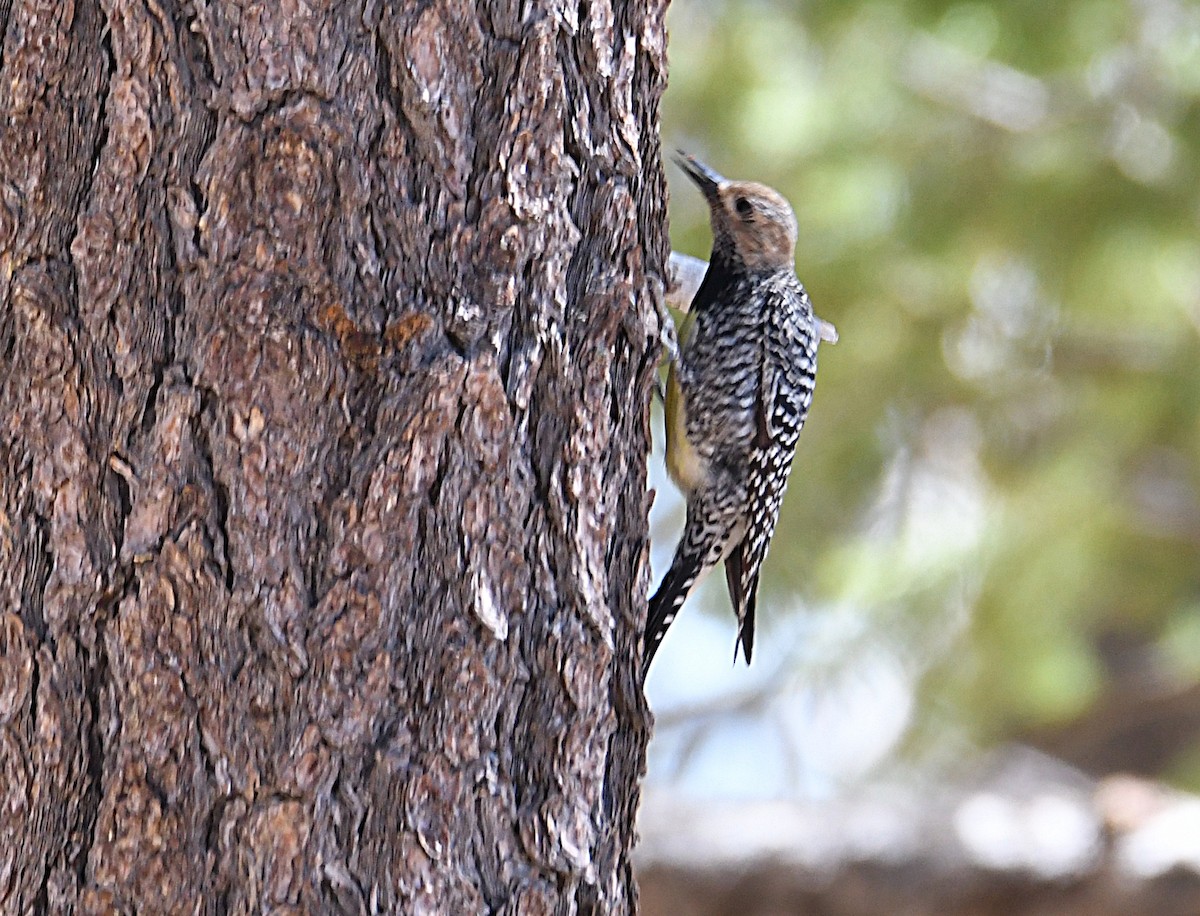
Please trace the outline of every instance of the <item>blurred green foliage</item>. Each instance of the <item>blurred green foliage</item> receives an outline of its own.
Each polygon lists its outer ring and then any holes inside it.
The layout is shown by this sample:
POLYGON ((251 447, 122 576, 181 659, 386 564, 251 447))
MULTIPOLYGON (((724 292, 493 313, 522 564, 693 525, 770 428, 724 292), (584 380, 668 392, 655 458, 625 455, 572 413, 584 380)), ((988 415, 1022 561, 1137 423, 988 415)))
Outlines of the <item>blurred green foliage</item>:
MULTIPOLYGON (((1131 682, 1172 687, 1200 677, 1200 7, 1175 0, 932 2, 817 0, 675 0, 670 17, 671 82, 663 108, 665 142, 695 152, 724 174, 772 183, 794 203, 801 229, 797 266, 821 316, 837 324, 842 342, 822 349, 819 384, 763 587, 778 600, 792 590, 824 613, 863 614, 868 634, 905 660, 924 701, 913 735, 948 727, 985 742, 1079 717, 1131 682)), ((670 165, 673 246, 705 256, 709 240, 704 204, 670 165)), ((1200 774, 1200 750, 1178 764, 1176 776, 1200 774)))

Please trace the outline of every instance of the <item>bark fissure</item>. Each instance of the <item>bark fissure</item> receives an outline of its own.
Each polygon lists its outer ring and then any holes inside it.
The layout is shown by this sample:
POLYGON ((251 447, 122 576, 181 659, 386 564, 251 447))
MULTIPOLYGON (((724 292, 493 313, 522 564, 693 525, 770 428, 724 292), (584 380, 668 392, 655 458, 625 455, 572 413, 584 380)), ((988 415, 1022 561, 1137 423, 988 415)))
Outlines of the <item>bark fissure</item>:
POLYGON ((79 190, 79 195, 71 209, 84 213, 87 209, 85 205, 91 198, 92 189, 100 169, 101 159, 108 144, 110 132, 108 113, 112 91, 112 82, 117 70, 117 63, 114 51, 111 31, 106 20, 100 31, 99 47, 104 61, 100 92, 97 97, 98 103, 96 119, 98 130, 92 144, 89 166, 86 171, 84 181, 79 190))
MULTIPOLYGON (((28 571, 21 607, 24 624, 31 628, 38 643, 45 643, 53 638, 49 631, 44 612, 45 591, 51 575, 53 562, 49 519, 31 506, 26 505, 30 536, 30 556, 26 567, 28 571)), ((36 720, 36 693, 35 689, 33 712, 36 720)), ((28 471, 17 471, 22 474, 28 471)))
POLYGON ((6 43, 11 6, 12 0, 0 0, 0 72, 3 72, 4 62, 4 51, 6 43))
MULTIPOLYGON (((84 665, 85 677, 83 688, 87 716, 85 721, 87 773, 85 794, 80 806, 81 834, 86 840, 77 851, 72 864, 79 887, 86 886, 90 858, 99 841, 97 832, 100 828, 100 809, 103 802, 105 779, 105 757, 104 734, 106 719, 102 705, 102 694, 108 683, 108 660, 106 646, 107 612, 99 612, 94 619, 94 647, 84 646, 84 665)), ((126 592, 135 586, 132 579, 124 583, 121 591, 126 592)), ((118 602, 111 607, 120 607, 118 602)))
POLYGON ((215 549, 219 552, 215 558, 219 565, 225 590, 229 595, 234 592, 236 584, 235 570, 229 546, 231 542, 229 529, 230 501, 229 487, 218 478, 209 434, 209 430, 215 421, 215 410, 212 394, 201 390, 198 412, 193 416, 191 430, 198 460, 197 472, 203 481, 210 486, 213 499, 212 528, 211 534, 215 549))

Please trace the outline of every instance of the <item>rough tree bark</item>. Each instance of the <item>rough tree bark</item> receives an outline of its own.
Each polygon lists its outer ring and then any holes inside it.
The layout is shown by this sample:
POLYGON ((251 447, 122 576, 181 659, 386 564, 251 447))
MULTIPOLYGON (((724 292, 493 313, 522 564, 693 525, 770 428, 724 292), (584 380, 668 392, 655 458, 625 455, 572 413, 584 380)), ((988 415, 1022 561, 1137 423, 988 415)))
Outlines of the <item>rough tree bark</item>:
POLYGON ((0 0, 0 665, 0 911, 618 913, 637 908, 628 859, 646 738, 646 706, 633 676, 647 584, 647 406, 656 353, 655 299, 667 254, 656 108, 665 77, 663 3, 628 0, 430 0, 420 3, 162 0, 0 0))

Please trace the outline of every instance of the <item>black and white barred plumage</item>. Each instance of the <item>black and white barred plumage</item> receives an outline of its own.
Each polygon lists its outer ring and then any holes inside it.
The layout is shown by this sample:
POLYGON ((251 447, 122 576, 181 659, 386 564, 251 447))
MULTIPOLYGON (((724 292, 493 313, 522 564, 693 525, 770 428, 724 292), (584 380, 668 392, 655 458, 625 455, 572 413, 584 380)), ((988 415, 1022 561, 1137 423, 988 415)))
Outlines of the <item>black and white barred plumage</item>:
POLYGON ((776 526, 798 438, 812 399, 821 327, 792 265, 796 227, 790 206, 779 194, 759 184, 726 181, 690 157, 680 162, 708 198, 714 230, 713 257, 679 336, 680 354, 669 377, 667 401, 668 470, 687 497, 687 521, 671 566, 651 600, 644 642, 643 671, 647 670, 662 639, 697 580, 723 559, 730 596, 739 622, 738 640, 748 663, 752 654, 758 577, 776 526))

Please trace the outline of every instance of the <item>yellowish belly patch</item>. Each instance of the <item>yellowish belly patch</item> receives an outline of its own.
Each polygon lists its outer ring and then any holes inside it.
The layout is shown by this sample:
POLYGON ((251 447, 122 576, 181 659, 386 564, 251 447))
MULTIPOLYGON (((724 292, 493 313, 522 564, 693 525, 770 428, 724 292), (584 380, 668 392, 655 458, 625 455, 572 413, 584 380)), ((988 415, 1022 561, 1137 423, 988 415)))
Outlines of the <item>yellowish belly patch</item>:
POLYGON ((666 419, 667 449, 666 462, 669 475, 676 484, 685 494, 689 494, 700 486, 707 478, 707 468, 702 457, 686 438, 686 411, 681 392, 672 372, 668 380, 666 407, 666 419))

